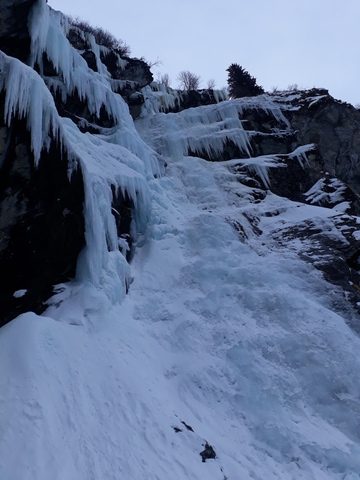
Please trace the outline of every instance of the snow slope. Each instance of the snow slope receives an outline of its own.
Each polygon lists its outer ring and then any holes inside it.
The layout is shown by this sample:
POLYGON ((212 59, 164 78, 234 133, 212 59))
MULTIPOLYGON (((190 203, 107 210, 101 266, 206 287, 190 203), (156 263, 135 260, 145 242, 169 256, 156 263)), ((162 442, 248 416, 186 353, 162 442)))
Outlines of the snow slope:
MULTIPOLYGON (((167 175, 152 182, 153 206, 147 240, 136 256, 132 269, 134 282, 123 305, 110 307, 107 298, 101 290, 90 287, 76 295, 76 287, 59 308, 52 306, 43 318, 29 312, 0 330, 1 394, 0 478, 6 480, 49 479, 168 479, 251 479, 356 479, 360 470, 359 420, 359 339, 346 325, 343 318, 331 311, 326 284, 312 268, 294 257, 273 251, 254 239, 250 244, 242 243, 227 219, 239 216, 244 199, 235 204, 230 199, 239 186, 226 166, 191 157, 185 157, 169 164, 167 175), (218 458, 202 463, 199 455, 206 440, 214 447, 218 458), (195 432, 187 431, 182 421, 191 426, 195 432), (173 427, 182 428, 177 434, 173 427)), ((325 216, 328 211, 319 207, 304 207, 313 209, 312 215, 325 216)))
MULTIPOLYGON (((239 182, 233 164, 246 162, 268 179, 265 172, 277 162, 275 156, 216 163, 187 155, 187 149, 202 148, 216 156, 229 135, 246 154, 250 155, 248 137, 239 118, 246 101, 273 113, 280 122, 282 111, 266 97, 193 109, 176 114, 155 113, 149 108, 135 127, 124 103, 117 96, 118 127, 109 136, 82 134, 70 119, 62 119, 53 112, 51 124, 57 125, 65 145, 80 163, 85 176, 86 192, 87 248, 79 264, 79 275, 72 284, 60 286, 43 317, 27 312, 0 330, 0 480, 250 480, 360 480, 360 341, 343 316, 334 311, 329 286, 314 267, 302 261, 293 249, 281 249, 270 239, 276 229, 310 218, 319 224, 329 222, 342 211, 295 203, 268 193, 261 203, 250 203, 250 189, 239 182), (141 236, 133 263, 129 267, 114 245, 116 241, 109 194, 112 184, 131 192, 138 212, 141 236), (152 174, 156 157, 167 164, 166 173, 156 179, 152 174), (217 458, 202 462, 201 454, 207 441, 214 448, 217 458), (258 237, 248 215, 258 216, 263 235, 258 237), (129 295, 125 295, 125 281, 131 281, 129 295), (108 252, 106 242, 111 238, 112 251, 108 252), (278 211, 276 216, 264 215, 270 211, 278 211)), ((304 161, 305 148, 294 153, 294 161, 304 161)), ((0 61, 14 66, 13 61, 1 56, 0 61)), ((53 24, 50 34, 58 32, 53 24)))

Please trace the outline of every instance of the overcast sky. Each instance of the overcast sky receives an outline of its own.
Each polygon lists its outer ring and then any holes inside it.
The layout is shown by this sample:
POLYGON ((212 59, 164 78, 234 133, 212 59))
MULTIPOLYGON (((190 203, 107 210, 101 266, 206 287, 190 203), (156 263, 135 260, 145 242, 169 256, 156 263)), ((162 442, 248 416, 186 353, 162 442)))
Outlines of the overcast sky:
POLYGON ((161 65, 153 67, 153 72, 169 73, 173 87, 177 86, 177 76, 180 70, 189 70, 200 75, 204 86, 209 79, 215 79, 218 88, 226 85, 226 69, 232 62, 241 64, 267 89, 274 87, 284 88, 291 84, 296 84, 300 87, 325 87, 337 98, 360 105, 360 0, 139 0, 134 1, 111 0, 49 0, 50 5, 66 13, 83 18, 110 31, 130 45, 133 55, 152 61, 161 60, 161 65))

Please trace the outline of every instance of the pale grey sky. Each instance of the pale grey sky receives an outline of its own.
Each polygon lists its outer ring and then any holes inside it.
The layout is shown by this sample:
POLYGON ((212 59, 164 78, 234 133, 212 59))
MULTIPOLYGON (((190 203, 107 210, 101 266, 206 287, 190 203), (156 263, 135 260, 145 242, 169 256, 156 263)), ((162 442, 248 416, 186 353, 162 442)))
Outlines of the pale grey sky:
POLYGON ((232 62, 241 64, 267 89, 274 87, 284 88, 295 83, 302 87, 325 87, 337 98, 360 105, 360 0, 151 0, 124 1, 118 0, 48 0, 51 6, 66 13, 83 18, 110 31, 130 45, 133 55, 153 61, 160 59, 162 64, 153 68, 155 75, 158 71, 169 73, 173 87, 177 86, 176 78, 180 70, 190 70, 200 75, 205 86, 208 79, 213 78, 219 88, 226 85, 226 69, 232 62))

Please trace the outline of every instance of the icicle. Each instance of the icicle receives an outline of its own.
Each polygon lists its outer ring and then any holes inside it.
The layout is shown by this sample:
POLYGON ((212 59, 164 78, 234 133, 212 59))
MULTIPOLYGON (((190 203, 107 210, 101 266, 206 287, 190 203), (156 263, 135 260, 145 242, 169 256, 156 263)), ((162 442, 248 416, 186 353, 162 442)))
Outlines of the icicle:
POLYGON ((110 117, 118 124, 124 116, 129 115, 127 106, 123 100, 112 92, 110 77, 105 66, 101 66, 100 51, 89 34, 89 39, 95 50, 99 72, 95 73, 89 68, 85 60, 76 49, 72 47, 66 36, 66 32, 69 28, 67 17, 60 13, 52 10, 47 6, 44 0, 37 0, 30 15, 29 28, 31 39, 31 51, 30 62, 32 66, 36 64, 42 65, 42 57, 45 52, 64 83, 65 89, 61 90, 63 95, 71 96, 76 92, 81 100, 87 103, 90 112, 98 117, 103 106, 110 117))
POLYGON ((247 131, 245 131, 239 116, 237 105, 232 102, 221 102, 223 103, 188 109, 178 113, 158 114, 159 115, 145 117, 138 122, 140 130, 149 130, 146 125, 152 124, 152 130, 156 124, 161 132, 161 139, 153 138, 148 141, 155 143, 159 140, 161 141, 160 150, 162 154, 178 158, 191 152, 200 154, 204 151, 210 159, 217 159, 222 153, 225 146, 228 142, 232 142, 240 151, 250 155, 250 139, 247 131))
POLYGON ((62 131, 53 98, 39 75, 30 68, 25 65, 18 60, 7 56, 0 51, 0 68, 1 72, 0 81, 0 90, 5 92, 5 102, 4 119, 7 125, 11 124, 13 118, 26 118, 28 127, 31 137, 31 145, 36 165, 38 162, 43 148, 49 145, 50 137, 57 139, 62 140, 62 131))
MULTIPOLYGON (((58 138, 67 155, 70 165, 76 160, 81 168, 84 181, 85 199, 84 209, 86 230, 85 234, 86 246, 78 263, 77 280, 102 288, 112 301, 120 301, 125 294, 129 278, 129 265, 120 251, 115 218, 112 212, 113 190, 121 191, 124 198, 128 197, 134 206, 134 235, 141 235, 145 233, 151 207, 151 197, 148 183, 160 172, 157 156, 143 141, 136 130, 128 108, 121 96, 114 93, 106 67, 100 68, 98 74, 92 71, 78 52, 72 48, 66 37, 68 26, 66 17, 49 9, 43 0, 38 0, 33 7, 29 28, 31 39, 31 64, 41 66, 44 52, 58 73, 58 78, 45 78, 46 84, 36 71, 0 52, 0 90, 5 92, 5 121, 9 125, 15 117, 26 118, 36 164, 40 158, 42 149, 49 147, 54 138, 58 138), (59 117, 50 90, 54 93, 60 93, 64 102, 76 90, 81 100, 86 102, 90 111, 98 115, 103 106, 117 125, 106 135, 83 134, 70 119, 59 117)), ((101 52, 93 42, 93 49, 99 63, 101 52)))
POLYGON ((308 145, 301 146, 297 148, 290 154, 289 153, 289 158, 297 160, 303 169, 306 165, 304 164, 309 165, 309 161, 307 155, 310 152, 315 150, 316 146, 313 144, 306 144, 308 145))

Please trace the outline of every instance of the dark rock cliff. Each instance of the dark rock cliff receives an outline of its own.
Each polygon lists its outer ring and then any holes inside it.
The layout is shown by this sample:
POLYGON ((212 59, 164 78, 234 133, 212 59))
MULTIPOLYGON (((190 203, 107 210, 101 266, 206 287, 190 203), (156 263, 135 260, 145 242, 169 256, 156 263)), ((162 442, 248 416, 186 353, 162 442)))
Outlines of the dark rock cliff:
POLYGON ((44 152, 39 165, 35 167, 33 155, 29 147, 30 141, 25 122, 18 120, 9 128, 0 124, 1 173, 0 184, 0 216, 1 314, 0 323, 4 323, 20 313, 30 310, 40 313, 46 308, 44 301, 51 296, 55 285, 72 279, 75 274, 77 258, 85 243, 83 210, 84 192, 81 171, 75 170, 69 178, 67 160, 55 140, 48 151, 44 152))
POLYGON ((356 193, 360 194, 360 111, 349 104, 337 101, 327 94, 312 104, 310 100, 298 110, 292 111, 290 115, 291 124, 296 132, 297 139, 300 144, 313 143, 317 145, 323 162, 323 169, 347 183, 356 193))
POLYGON ((28 30, 28 20, 31 9, 34 4, 34 0, 20 0, 16 1, 10 0, 1 0, 0 23, 0 50, 11 56, 18 58, 23 61, 27 61, 30 53, 30 40, 28 30))

